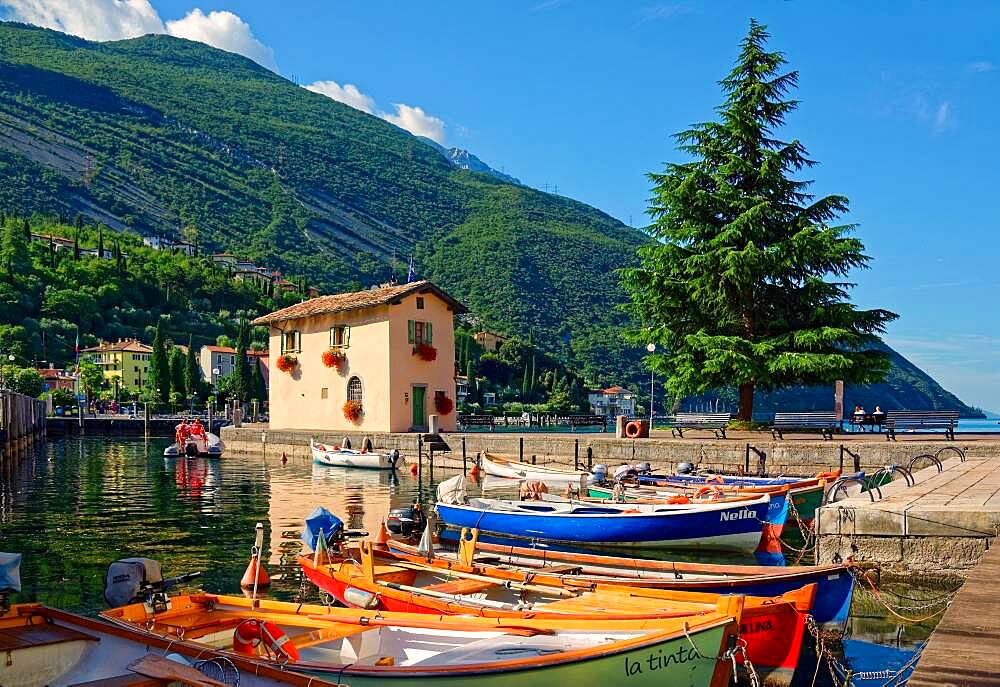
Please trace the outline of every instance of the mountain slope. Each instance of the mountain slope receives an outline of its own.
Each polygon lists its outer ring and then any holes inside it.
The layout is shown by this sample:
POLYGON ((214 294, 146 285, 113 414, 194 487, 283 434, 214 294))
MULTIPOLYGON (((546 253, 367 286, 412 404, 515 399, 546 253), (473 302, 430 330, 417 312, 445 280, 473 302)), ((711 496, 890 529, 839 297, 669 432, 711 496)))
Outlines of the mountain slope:
MULTIPOLYGON (((0 22, 0 207, 20 213, 83 214, 112 228, 130 228, 149 236, 196 232, 201 245, 211 250, 229 249, 331 291, 365 286, 405 275, 408 258, 414 254, 417 274, 433 279, 466 303, 485 327, 522 337, 581 369, 596 384, 648 381, 636 351, 624 348, 618 333, 622 320, 615 306, 623 300, 614 269, 634 261, 636 246, 647 239, 642 233, 585 204, 505 181, 492 174, 456 169, 454 161, 420 139, 380 119, 300 87, 240 56, 162 34, 109 43, 94 43, 36 27, 0 22)), ((888 383, 896 399, 913 407, 942 402, 936 382, 899 359, 888 383)))

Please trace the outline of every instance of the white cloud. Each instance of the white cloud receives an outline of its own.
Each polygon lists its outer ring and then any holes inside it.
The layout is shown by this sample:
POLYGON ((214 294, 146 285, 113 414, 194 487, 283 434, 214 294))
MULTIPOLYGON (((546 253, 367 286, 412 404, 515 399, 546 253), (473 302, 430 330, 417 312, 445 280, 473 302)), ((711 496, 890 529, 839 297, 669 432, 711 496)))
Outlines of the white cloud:
POLYGON ((935 131, 939 133, 947 130, 953 128, 955 122, 955 118, 948 101, 943 101, 938 106, 934 114, 933 127, 935 131))
POLYGON ((213 11, 206 14, 196 7, 181 19, 164 22, 148 0, 0 0, 0 7, 6 7, 11 19, 61 31, 90 40, 103 41, 126 39, 152 33, 163 33, 204 43, 217 48, 243 55, 270 69, 277 71, 273 50, 260 42, 253 34, 248 24, 237 15, 227 11, 213 11))
POLYGON ((990 61, 983 60, 970 63, 966 65, 966 71, 981 73, 993 71, 997 68, 997 65, 990 61))
POLYGON ((394 103, 395 112, 379 111, 375 98, 362 92, 353 84, 342 85, 332 80, 316 81, 306 86, 308 90, 318 93, 367 113, 377 116, 415 135, 429 138, 441 144, 445 143, 445 133, 446 125, 443 120, 427 113, 420 107, 398 103, 394 103))
POLYGON ((53 29, 90 40, 103 41, 131 38, 147 34, 164 32, 163 22, 148 0, 90 0, 85 3, 78 0, 0 0, 0 5, 8 8, 11 19, 53 29))
POLYGON ((395 114, 383 112, 378 115, 382 118, 416 135, 426 137, 443 144, 445 139, 445 123, 439 118, 428 114, 418 106, 410 106, 405 104, 393 103, 396 110, 395 114))
POLYGON ((166 22, 166 30, 170 35, 204 43, 217 48, 242 55, 273 71, 277 71, 273 50, 259 41, 254 35, 249 25, 237 15, 227 11, 211 11, 206 15, 196 7, 182 19, 166 22))
POLYGON ((374 98, 361 92, 355 84, 346 84, 342 86, 334 81, 329 80, 325 81, 317 81, 305 87, 309 90, 321 94, 372 115, 376 113, 376 104, 374 98))
POLYGON ((678 15, 689 13, 692 9, 685 5, 670 3, 664 3, 660 2, 642 7, 636 12, 639 17, 636 23, 638 25, 653 21, 664 20, 672 18, 678 15))

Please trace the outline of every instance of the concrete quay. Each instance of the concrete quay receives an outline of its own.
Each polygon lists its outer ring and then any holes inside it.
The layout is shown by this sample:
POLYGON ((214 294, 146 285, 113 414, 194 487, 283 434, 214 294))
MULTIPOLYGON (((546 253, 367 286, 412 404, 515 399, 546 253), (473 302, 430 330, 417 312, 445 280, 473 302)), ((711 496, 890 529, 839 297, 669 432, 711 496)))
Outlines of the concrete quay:
POLYGON ((965 578, 989 549, 1000 528, 1000 457, 971 451, 965 463, 956 457, 944 459, 941 473, 934 465, 914 472, 915 485, 909 486, 901 478, 881 488, 882 498, 874 502, 866 492, 820 508, 817 520, 817 562, 825 563, 851 556, 857 560, 873 561, 880 565, 883 578, 908 580, 916 576, 926 580, 948 581, 965 578))
MULTIPOLYGON (((527 462, 573 466, 575 458, 582 467, 587 465, 588 453, 593 464, 604 463, 612 467, 624 462, 647 461, 657 470, 672 470, 680 462, 691 462, 704 469, 735 471, 748 468, 755 473, 758 466, 758 454, 747 449, 748 445, 766 453, 765 468, 768 474, 808 475, 843 467, 846 473, 854 470, 855 454, 860 468, 869 472, 890 464, 908 465, 911 459, 920 454, 935 454, 946 446, 960 447, 968 456, 1000 458, 1000 435, 957 435, 955 443, 931 434, 900 435, 900 441, 888 442, 884 436, 860 433, 837 435, 833 441, 822 441, 816 434, 786 435, 783 441, 775 441, 767 432, 729 432, 730 438, 722 440, 692 432, 682 439, 671 437, 669 432, 654 431, 649 439, 618 439, 609 433, 583 432, 538 432, 522 433, 492 432, 442 433, 441 437, 450 446, 451 452, 434 454, 434 467, 461 466, 463 440, 468 461, 483 451, 523 458, 527 462)), ((376 448, 399 449, 409 463, 416 463, 419 433, 392 434, 314 430, 284 430, 261 424, 244 424, 242 428, 226 427, 220 431, 228 452, 310 458, 309 443, 311 436, 324 443, 340 444, 346 434, 357 448, 365 436, 370 436, 376 448)), ((428 460, 426 446, 421 459, 428 460)))

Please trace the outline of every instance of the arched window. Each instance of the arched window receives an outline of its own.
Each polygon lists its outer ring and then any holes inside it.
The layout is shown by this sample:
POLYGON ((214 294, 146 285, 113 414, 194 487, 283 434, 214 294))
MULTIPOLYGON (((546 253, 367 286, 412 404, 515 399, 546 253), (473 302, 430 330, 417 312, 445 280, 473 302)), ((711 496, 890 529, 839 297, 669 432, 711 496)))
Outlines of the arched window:
POLYGON ((350 401, 355 401, 362 402, 363 400, 362 384, 360 378, 356 376, 352 376, 348 381, 347 390, 347 399, 350 401))

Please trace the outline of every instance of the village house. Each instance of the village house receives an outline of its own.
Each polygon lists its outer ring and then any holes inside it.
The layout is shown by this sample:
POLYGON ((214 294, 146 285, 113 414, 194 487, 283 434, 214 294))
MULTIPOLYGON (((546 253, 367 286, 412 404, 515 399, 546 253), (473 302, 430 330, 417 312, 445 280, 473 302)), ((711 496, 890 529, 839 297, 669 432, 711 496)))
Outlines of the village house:
MULTIPOLYGON (((236 349, 231 347, 206 345, 201 347, 198 353, 198 360, 204 379, 210 382, 214 388, 220 379, 227 377, 235 371, 236 349)), ((262 373, 266 386, 268 382, 268 351, 263 350, 247 349, 247 361, 253 364, 260 364, 262 373)))
POLYGON ((270 379, 270 424, 273 428, 330 431, 362 430, 372 432, 427 431, 430 415, 438 416, 440 430, 448 431, 456 428, 455 394, 454 315, 466 311, 463 305, 430 282, 425 280, 399 285, 389 285, 365 291, 328 295, 308 300, 258 318, 251 324, 270 327, 271 372, 270 379))
POLYGON ((95 363, 101 370, 108 384, 123 391, 138 392, 148 378, 150 357, 153 348, 135 339, 121 339, 114 343, 101 342, 98 346, 82 349, 80 359, 95 363))
POLYGON ((58 389, 74 390, 76 386, 76 377, 66 372, 65 368, 55 368, 53 364, 46 368, 36 368, 36 372, 42 377, 44 385, 44 391, 49 392, 58 389))
POLYGON ((500 347, 507 338, 503 336, 489 331, 479 331, 474 334, 473 339, 483 348, 484 352, 492 353, 498 351, 500 347))
POLYGON ((635 417, 636 409, 636 401, 634 395, 627 389, 616 385, 605 389, 591 392, 588 397, 593 414, 608 417, 615 417, 619 415, 630 417, 635 417))

